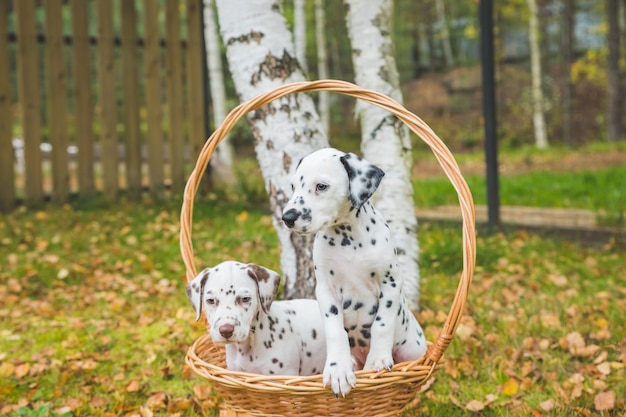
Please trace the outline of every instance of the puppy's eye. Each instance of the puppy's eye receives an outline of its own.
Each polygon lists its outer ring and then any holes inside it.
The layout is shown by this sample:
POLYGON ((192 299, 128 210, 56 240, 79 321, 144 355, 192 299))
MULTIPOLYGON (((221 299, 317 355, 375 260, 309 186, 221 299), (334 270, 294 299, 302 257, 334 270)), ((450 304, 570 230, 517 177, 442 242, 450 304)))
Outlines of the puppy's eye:
POLYGON ((324 183, 318 183, 316 186, 316 192, 322 192, 326 191, 329 187, 329 185, 324 183))
POLYGON ((247 303, 251 302, 251 297, 247 296, 243 296, 245 297, 241 297, 240 302, 243 303, 247 303))
POLYGON ((212 305, 216 304, 216 302, 215 298, 207 298, 206 301, 207 304, 212 305))

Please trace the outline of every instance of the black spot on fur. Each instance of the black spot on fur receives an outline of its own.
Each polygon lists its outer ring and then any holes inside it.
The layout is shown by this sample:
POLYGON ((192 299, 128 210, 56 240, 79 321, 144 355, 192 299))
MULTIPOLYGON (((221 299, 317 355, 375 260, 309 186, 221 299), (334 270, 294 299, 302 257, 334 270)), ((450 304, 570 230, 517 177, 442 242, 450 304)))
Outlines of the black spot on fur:
POLYGON ((352 303, 352 300, 350 299, 346 300, 344 300, 343 307, 344 310, 348 309, 352 303))
POLYGON ((338 314, 338 310, 337 306, 333 305, 332 304, 329 310, 330 313, 334 315, 337 315, 338 314))

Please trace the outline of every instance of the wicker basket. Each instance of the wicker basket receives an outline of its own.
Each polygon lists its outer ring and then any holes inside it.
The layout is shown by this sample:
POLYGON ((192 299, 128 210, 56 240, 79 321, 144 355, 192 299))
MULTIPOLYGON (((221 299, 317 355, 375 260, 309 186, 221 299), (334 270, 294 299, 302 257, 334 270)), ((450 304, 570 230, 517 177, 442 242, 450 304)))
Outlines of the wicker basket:
POLYGON ((268 376, 226 370, 224 346, 213 344, 208 334, 201 336, 187 352, 186 362, 196 373, 210 382, 215 390, 224 400, 222 416, 296 416, 300 417, 317 416, 397 416, 406 405, 414 398, 419 387, 427 381, 439 366, 444 352, 452 340, 460 320, 475 268, 475 216, 472 195, 451 152, 430 128, 421 119, 387 96, 361 88, 348 82, 333 80, 321 80, 310 82, 299 82, 281 86, 240 105, 232 110, 218 129, 212 134, 203 147, 185 188, 181 216, 180 244, 188 281, 192 280, 196 275, 191 237, 194 196, 207 165, 218 144, 241 117, 271 101, 289 94, 322 91, 331 91, 354 97, 387 110, 399 118, 430 147, 458 194, 462 216, 463 268, 456 294, 446 320, 436 340, 430 344, 425 355, 417 361, 395 364, 391 370, 378 373, 371 371, 357 371, 357 386, 344 398, 336 398, 328 387, 323 388, 321 375, 309 376, 268 376))

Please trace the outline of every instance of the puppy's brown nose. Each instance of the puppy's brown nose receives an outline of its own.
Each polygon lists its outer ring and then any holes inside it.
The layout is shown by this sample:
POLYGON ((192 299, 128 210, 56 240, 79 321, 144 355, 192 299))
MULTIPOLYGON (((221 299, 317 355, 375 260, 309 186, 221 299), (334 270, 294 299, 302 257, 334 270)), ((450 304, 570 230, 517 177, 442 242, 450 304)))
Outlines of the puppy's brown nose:
POLYGON ((230 338, 233 335, 234 331, 234 326, 231 324, 224 324, 219 327, 219 331, 222 337, 226 339, 230 338))

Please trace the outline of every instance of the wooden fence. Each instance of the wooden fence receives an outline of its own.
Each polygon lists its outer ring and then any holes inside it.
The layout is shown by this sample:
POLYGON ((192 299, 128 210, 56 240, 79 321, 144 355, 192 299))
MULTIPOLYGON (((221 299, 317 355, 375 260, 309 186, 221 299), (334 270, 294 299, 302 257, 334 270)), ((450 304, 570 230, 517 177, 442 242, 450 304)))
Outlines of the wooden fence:
POLYGON ((38 207, 48 198, 61 205, 73 194, 88 198, 99 194, 109 199, 119 198, 122 190, 136 200, 147 186, 156 197, 163 197, 166 187, 175 192, 182 191, 190 160, 194 161, 207 136, 207 114, 202 17, 202 0, 44 0, 0 0, 0 211, 10 211, 19 200, 31 207, 38 207))

